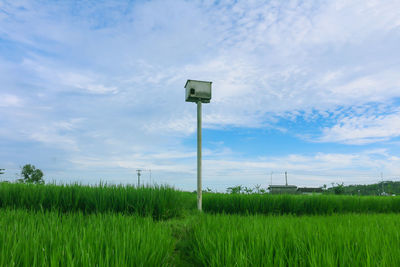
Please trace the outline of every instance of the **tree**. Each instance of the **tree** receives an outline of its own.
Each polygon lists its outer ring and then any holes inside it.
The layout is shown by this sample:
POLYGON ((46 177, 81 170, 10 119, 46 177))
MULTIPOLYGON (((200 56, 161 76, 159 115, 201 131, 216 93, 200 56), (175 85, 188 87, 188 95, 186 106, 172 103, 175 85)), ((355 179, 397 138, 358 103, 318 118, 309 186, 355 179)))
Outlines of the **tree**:
POLYGON ((334 187, 334 193, 338 195, 343 194, 344 192, 344 188, 345 190, 344 185, 344 183, 338 184, 338 182, 336 187, 334 187))
POLYGON ((36 169, 35 165, 27 164, 21 168, 21 177, 23 178, 18 180, 19 182, 28 183, 43 184, 44 182, 43 177, 43 173, 40 169, 36 169))
POLYGON ((260 194, 261 190, 261 185, 260 184, 256 184, 254 188, 254 191, 258 194, 260 194))
POLYGON ((243 189, 242 185, 237 185, 239 186, 232 187, 228 187, 227 189, 227 193, 233 194, 237 194, 241 193, 243 189))
POLYGON ((244 187, 243 190, 246 194, 250 194, 254 191, 253 190, 252 188, 244 187))

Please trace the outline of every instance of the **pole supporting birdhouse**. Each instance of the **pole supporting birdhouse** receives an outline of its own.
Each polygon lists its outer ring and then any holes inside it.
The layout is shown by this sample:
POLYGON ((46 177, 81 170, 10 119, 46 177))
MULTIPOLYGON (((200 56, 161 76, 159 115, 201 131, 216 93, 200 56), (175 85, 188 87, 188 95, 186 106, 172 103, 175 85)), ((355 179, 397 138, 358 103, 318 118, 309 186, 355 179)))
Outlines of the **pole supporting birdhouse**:
POLYGON ((192 80, 187 80, 185 87, 186 92, 186 96, 185 98, 186 102, 195 102, 197 105, 197 206, 199 211, 202 211, 202 103, 210 103, 211 97, 211 82, 192 80))
POLYGON ((198 101, 197 104, 197 202, 198 210, 202 211, 202 127, 202 105, 201 101, 198 101))

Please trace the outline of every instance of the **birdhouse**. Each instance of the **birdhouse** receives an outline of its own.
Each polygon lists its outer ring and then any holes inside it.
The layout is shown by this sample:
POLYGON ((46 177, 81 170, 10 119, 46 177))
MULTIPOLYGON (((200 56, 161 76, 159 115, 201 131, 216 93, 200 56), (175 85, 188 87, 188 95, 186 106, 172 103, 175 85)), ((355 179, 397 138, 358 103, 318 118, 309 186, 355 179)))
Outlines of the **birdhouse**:
POLYGON ((187 80, 185 87, 186 91, 186 99, 185 97, 186 102, 196 102, 200 101, 203 103, 210 103, 211 97, 211 86, 212 82, 203 81, 191 80, 187 80))

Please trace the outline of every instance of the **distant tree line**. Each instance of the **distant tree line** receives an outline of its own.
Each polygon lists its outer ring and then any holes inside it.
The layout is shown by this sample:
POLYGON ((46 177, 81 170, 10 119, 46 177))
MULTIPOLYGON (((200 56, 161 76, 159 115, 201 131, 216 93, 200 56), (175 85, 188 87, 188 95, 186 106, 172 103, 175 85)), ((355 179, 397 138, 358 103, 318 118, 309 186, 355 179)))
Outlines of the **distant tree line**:
MULTIPOLYGON (((383 181, 378 183, 365 185, 351 185, 345 186, 344 183, 332 183, 332 187, 328 188, 325 184, 321 187, 323 190, 323 194, 349 195, 400 195, 400 182, 394 181, 383 181)), ((232 194, 261 194, 268 193, 268 190, 261 187, 261 185, 257 185, 252 188, 241 185, 229 187, 226 190, 227 193, 232 194)), ((213 192, 208 187, 205 192, 213 192)))
POLYGON ((335 194, 356 195, 391 195, 395 194, 396 195, 400 195, 400 181, 383 181, 378 183, 365 185, 352 185, 344 186, 342 182, 342 184, 337 184, 326 190, 327 193, 335 194))

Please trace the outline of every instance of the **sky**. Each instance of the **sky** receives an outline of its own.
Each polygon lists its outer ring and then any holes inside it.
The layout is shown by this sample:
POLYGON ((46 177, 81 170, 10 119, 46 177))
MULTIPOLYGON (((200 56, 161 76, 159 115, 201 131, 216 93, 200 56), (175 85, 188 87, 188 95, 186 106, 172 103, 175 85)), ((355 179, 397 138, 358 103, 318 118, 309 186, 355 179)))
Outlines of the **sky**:
POLYGON ((212 100, 203 106, 203 187, 218 191, 237 185, 253 186, 285 183, 284 173, 288 172, 288 183, 300 186, 329 186, 333 183, 366 184, 387 180, 400 180, 400 0, 277 1, 168 1, 38 1, 0 0, 0 168, 7 169, 0 179, 12 181, 19 178, 20 166, 32 164, 44 171, 45 182, 96 184, 101 181, 111 184, 136 184, 136 169, 143 169, 142 183, 168 184, 183 190, 196 190, 196 104, 185 102, 184 86, 187 79, 212 81, 212 100))

